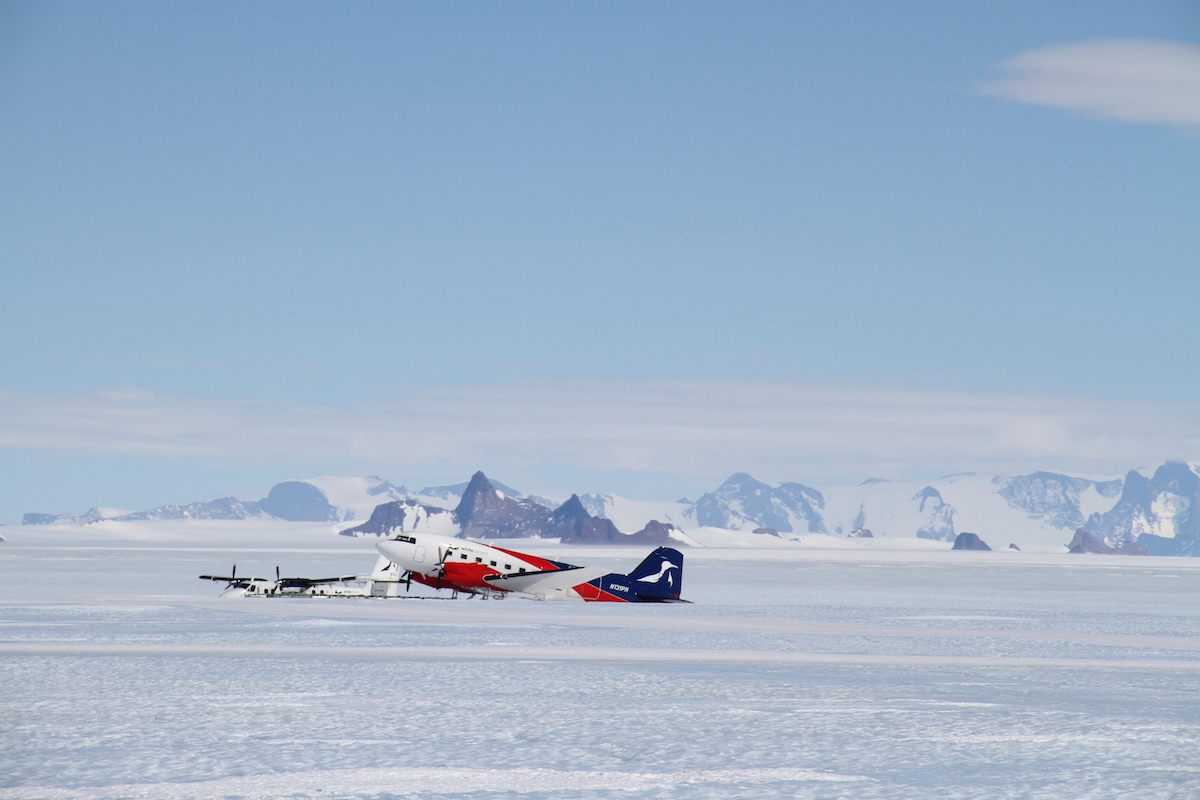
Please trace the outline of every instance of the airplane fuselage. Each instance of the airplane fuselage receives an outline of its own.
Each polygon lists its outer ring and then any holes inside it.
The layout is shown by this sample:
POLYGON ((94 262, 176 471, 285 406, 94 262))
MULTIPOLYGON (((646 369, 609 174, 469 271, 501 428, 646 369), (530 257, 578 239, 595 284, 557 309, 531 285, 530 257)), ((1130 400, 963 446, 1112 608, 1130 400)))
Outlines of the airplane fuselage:
MULTIPOLYGON (((586 582, 596 570, 583 568, 473 541, 426 533, 401 533, 375 545, 378 551, 393 562, 411 573, 414 581, 436 588, 449 588, 472 593, 509 593, 512 589, 490 583, 484 579, 505 576, 538 575, 569 572, 571 580, 580 583, 586 582)), ((562 587, 552 594, 562 595, 562 599, 584 599, 569 587, 562 587)))

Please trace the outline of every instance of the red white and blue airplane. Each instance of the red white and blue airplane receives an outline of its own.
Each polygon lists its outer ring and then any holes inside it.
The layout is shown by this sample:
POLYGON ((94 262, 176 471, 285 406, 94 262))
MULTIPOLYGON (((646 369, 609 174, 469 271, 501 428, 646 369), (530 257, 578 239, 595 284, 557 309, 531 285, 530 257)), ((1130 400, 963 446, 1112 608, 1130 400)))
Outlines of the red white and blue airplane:
POLYGON ((514 594, 535 599, 614 602, 688 602, 680 599, 683 557, 678 550, 662 547, 655 550, 629 574, 607 573, 602 569, 581 567, 468 540, 427 533, 397 534, 375 546, 382 555, 407 573, 401 580, 410 584, 414 581, 433 588, 491 596, 514 594))

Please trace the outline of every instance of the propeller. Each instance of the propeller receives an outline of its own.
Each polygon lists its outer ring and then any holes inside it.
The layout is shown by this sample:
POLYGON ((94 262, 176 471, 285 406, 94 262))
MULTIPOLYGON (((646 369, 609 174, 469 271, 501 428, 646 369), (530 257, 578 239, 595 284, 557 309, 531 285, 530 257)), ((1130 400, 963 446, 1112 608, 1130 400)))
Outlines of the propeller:
POLYGON ((446 571, 445 562, 455 548, 448 548, 443 552, 439 547, 439 561, 434 564, 437 571, 437 577, 435 590, 440 589, 446 571))

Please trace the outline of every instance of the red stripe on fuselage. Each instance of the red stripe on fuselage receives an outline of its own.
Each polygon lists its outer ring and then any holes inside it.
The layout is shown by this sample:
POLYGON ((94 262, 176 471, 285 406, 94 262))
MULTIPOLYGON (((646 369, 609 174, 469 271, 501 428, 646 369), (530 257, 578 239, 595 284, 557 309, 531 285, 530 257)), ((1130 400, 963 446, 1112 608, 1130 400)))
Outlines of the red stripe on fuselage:
POLYGON ((444 565, 444 575, 440 579, 435 576, 430 576, 417 572, 412 573, 413 580, 424 585, 436 588, 449 588, 467 592, 474 593, 481 589, 486 589, 492 591, 509 591, 500 587, 493 587, 483 581, 483 576, 501 574, 498 570, 486 565, 475 563, 457 563, 449 562, 444 565))
POLYGON ((594 602, 632 602, 627 598, 614 595, 601 589, 593 583, 584 583, 572 587, 574 591, 580 595, 585 601, 594 602))

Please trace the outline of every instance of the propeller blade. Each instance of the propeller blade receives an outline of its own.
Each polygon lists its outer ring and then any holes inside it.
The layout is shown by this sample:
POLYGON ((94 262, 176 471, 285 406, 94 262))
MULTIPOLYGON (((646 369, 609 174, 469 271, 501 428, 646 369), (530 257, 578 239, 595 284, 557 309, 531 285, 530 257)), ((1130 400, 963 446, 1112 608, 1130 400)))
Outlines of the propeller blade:
POLYGON ((276 567, 276 577, 277 583, 280 579, 281 581, 280 574, 280 568, 278 564, 276 567))
POLYGON ((412 570, 407 571, 406 588, 406 593, 410 591, 411 587, 412 577, 412 570))

